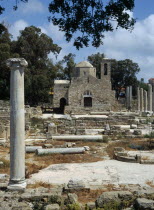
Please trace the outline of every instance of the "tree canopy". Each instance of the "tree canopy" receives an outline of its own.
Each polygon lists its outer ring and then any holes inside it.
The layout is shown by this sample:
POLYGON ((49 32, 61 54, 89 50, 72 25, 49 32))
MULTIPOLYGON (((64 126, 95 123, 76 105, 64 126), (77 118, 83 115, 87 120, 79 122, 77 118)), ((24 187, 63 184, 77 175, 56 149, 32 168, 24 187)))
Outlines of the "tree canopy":
POLYGON ((90 40, 93 47, 98 47, 103 44, 102 40, 104 37, 104 33, 109 31, 113 31, 114 29, 112 22, 113 20, 117 24, 115 28, 121 27, 127 29, 132 29, 136 19, 131 18, 127 11, 127 10, 131 11, 134 7, 134 0, 109 0, 107 4, 102 0, 63 0, 59 1, 55 0, 52 0, 49 6, 49 11, 53 14, 48 19, 52 21, 54 25, 58 25, 60 30, 65 32, 66 41, 70 41, 74 34, 75 38, 74 41, 74 45, 78 49, 84 46, 88 47, 90 40), (78 33, 80 31, 81 35, 78 33))
MULTIPOLYGON (((90 41, 94 47, 98 47, 103 44, 103 40, 105 32, 113 31, 114 29, 112 22, 116 23, 116 28, 121 27, 128 30, 132 30, 136 19, 130 17, 127 11, 132 11, 134 7, 134 0, 108 0, 107 2, 102 0, 51 0, 51 3, 49 5, 49 11, 51 14, 51 16, 47 18, 54 23, 52 24, 59 26, 59 29, 65 33, 66 41, 70 42, 74 36, 74 45, 78 49, 89 45, 90 41)), ((18 6, 19 1, 24 2, 28 2, 28 0, 14 0, 15 5, 14 6, 15 11, 18 6)), ((1 6, 0 7, 0 15, 6 9, 1 6)), ((1 32, 1 25, 0 30, 1 32)))
MULTIPOLYGON (((118 93, 121 89, 122 88, 126 88, 126 87, 131 85, 135 87, 138 85, 137 77, 136 76, 140 69, 137 63, 136 63, 129 59, 124 59, 126 60, 119 60, 121 61, 113 60, 113 61, 111 65, 111 74, 112 88, 118 93)), ((88 56, 88 60, 95 68, 96 66, 96 74, 99 79, 102 76, 100 75, 101 71, 101 61, 103 60, 104 56, 104 54, 98 53, 97 54, 93 54, 90 56, 88 56)))
POLYGON ((62 59, 62 63, 66 64, 66 67, 64 69, 64 78, 70 80, 71 80, 72 73, 75 66, 74 57, 75 59, 75 54, 69 53, 68 55, 64 56, 63 61, 62 59))
POLYGON ((45 34, 41 32, 41 29, 33 26, 30 26, 21 31, 17 41, 12 41, 11 48, 12 52, 17 54, 21 57, 23 57, 27 60, 28 64, 28 67, 25 72, 25 86, 26 102, 30 104, 38 104, 38 102, 42 101, 47 102, 51 85, 52 85, 51 80, 49 77, 53 74, 49 71, 53 71, 53 69, 51 69, 52 63, 49 59, 48 57, 49 53, 52 53, 56 55, 60 52, 61 48, 56 44, 54 44, 52 39, 45 34))
POLYGON ((9 58, 11 57, 11 51, 10 46, 11 42, 10 35, 7 29, 4 25, 3 27, 3 31, 4 32, 0 33, 0 93, 1 99, 7 99, 9 98, 9 94, 10 78, 10 72, 8 67, 6 66, 5 61, 9 58))
POLYGON ((105 57, 104 53, 96 53, 98 54, 93 54, 89 56, 88 55, 88 60, 96 69, 96 74, 99 79, 101 76, 101 63, 104 57, 105 57))
POLYGON ((129 59, 125 59, 125 60, 116 61, 115 59, 113 63, 112 64, 112 70, 111 74, 112 86, 117 92, 121 90, 120 89, 124 87, 125 89, 128 86, 132 86, 136 87, 138 83, 137 79, 136 74, 139 73, 140 69, 137 63, 136 63, 129 59))

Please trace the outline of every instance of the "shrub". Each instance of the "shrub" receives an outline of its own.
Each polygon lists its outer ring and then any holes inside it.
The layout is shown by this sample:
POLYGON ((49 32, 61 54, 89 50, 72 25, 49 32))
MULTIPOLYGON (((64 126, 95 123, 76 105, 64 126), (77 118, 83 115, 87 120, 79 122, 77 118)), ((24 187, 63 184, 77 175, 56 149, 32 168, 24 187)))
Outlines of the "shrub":
POLYGON ((146 134, 145 133, 144 138, 154 138, 154 132, 149 133, 151 134, 146 134))
POLYGON ((73 203, 75 204, 71 204, 67 205, 67 209, 70 210, 80 210, 81 208, 79 204, 77 203, 73 203))
POLYGON ((104 143, 108 143, 109 139, 108 136, 103 136, 103 138, 102 142, 104 143))
POLYGON ((115 202, 110 202, 106 204, 104 204, 104 208, 102 209, 107 210, 120 210, 121 209, 121 205, 120 202, 114 201, 115 202))

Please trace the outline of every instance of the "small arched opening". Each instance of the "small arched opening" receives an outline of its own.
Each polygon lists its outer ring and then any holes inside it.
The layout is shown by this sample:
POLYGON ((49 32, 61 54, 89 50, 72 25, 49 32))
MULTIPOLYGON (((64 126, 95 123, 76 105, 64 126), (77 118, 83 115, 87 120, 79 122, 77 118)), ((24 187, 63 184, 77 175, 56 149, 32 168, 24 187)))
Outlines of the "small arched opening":
POLYGON ((104 65, 104 75, 107 75, 108 73, 108 66, 106 62, 104 65))
POLYGON ((90 91, 88 90, 86 91, 85 91, 83 96, 84 98, 84 107, 92 107, 92 95, 90 91))
POLYGON ((65 98, 61 98, 60 101, 60 109, 61 113, 64 113, 64 110, 67 103, 65 98))

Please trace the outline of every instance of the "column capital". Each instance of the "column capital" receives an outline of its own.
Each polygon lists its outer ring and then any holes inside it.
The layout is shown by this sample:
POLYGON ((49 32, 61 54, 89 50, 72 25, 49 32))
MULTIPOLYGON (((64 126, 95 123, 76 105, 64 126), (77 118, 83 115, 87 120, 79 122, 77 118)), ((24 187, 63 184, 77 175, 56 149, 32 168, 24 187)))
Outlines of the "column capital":
POLYGON ((23 58, 9 58, 8 60, 7 58, 6 65, 10 68, 14 68, 14 67, 18 68, 19 67, 27 67, 28 66, 28 62, 23 58))

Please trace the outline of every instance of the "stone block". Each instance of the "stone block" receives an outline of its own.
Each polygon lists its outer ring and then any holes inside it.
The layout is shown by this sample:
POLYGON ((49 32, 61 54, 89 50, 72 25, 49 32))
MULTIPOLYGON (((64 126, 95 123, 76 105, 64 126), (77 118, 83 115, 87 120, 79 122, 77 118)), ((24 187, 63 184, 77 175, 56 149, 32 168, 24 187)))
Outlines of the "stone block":
POLYGON ((46 206, 45 209, 46 210, 59 210, 60 208, 61 207, 57 204, 50 204, 46 206))
POLYGON ((96 209, 96 206, 95 202, 89 202, 86 204, 87 208, 87 209, 91 210, 96 209))
POLYGON ((102 208, 103 208, 105 203, 106 204, 113 202, 120 202, 120 200, 118 196, 118 192, 105 192, 97 198, 96 203, 97 207, 102 208))
POLYGON ((141 130, 136 130, 138 129, 134 130, 134 133, 132 134, 137 135, 141 135, 142 134, 141 130))
POLYGON ((68 188, 85 188, 85 183, 81 180, 70 180, 67 185, 68 188))
POLYGON ((114 152, 124 152, 126 150, 122 147, 114 147, 114 152))
POLYGON ((54 146, 51 144, 44 144, 44 147, 47 148, 52 148, 54 146))
POLYGON ((131 200, 133 198, 133 194, 131 192, 127 191, 121 191, 119 192, 118 193, 118 197, 122 200, 131 200))
POLYGON ((74 193, 68 193, 68 202, 71 204, 77 203, 78 201, 78 196, 74 193))
POLYGON ((143 198, 137 198, 135 202, 135 208, 139 210, 143 210, 147 209, 148 210, 154 210, 154 201, 149 199, 143 198))
POLYGON ((130 128, 133 129, 137 129, 137 125, 135 124, 131 124, 130 128))

